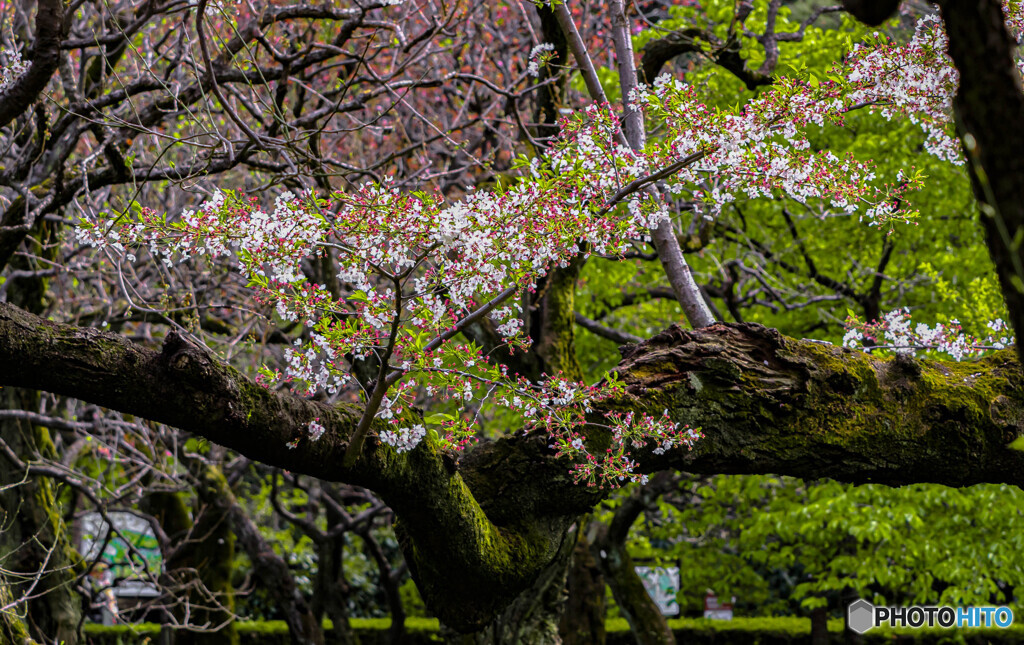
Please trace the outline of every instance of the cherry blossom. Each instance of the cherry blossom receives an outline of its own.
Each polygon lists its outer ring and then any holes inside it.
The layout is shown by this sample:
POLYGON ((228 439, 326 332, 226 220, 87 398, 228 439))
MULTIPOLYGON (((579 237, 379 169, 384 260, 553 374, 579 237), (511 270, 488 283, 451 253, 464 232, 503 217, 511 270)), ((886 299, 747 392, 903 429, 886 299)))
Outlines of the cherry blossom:
POLYGON ((541 43, 533 48, 530 52, 528 58, 529 62, 527 68, 527 73, 531 76, 535 77, 539 76, 540 68, 550 60, 553 55, 554 49, 554 45, 550 43, 541 43))
POLYGON ((23 62, 21 52, 16 50, 9 50, 5 49, 0 51, 0 92, 4 91, 13 84, 15 80, 27 71, 27 65, 23 62))
POLYGON ((946 354, 959 361, 965 358, 975 357, 988 350, 1003 349, 1015 342, 1007 324, 1000 319, 988 322, 987 326, 991 333, 982 339, 964 333, 958 321, 954 319, 947 324, 938 323, 934 327, 923 323, 914 324, 908 308, 890 311, 877 321, 864 322, 851 315, 846 322, 848 329, 842 344, 847 347, 862 348, 868 351, 883 349, 914 356, 918 350, 930 350, 946 354))
MULTIPOLYGON (((268 386, 283 380, 301 395, 359 387, 351 373, 359 360, 378 373, 372 392, 365 390, 366 416, 386 424, 378 439, 400 452, 411 450, 429 435, 443 447, 459 449, 475 439, 481 406, 494 405, 516 412, 527 432, 547 432, 553 450, 573 461, 574 477, 593 486, 638 479, 634 455, 646 446, 657 453, 694 444, 701 432, 674 422, 667 414, 611 413, 595 418, 596 403, 624 393, 612 375, 597 386, 573 382, 556 373, 534 383, 492 362, 477 346, 456 341, 463 326, 487 316, 512 352, 527 347, 519 295, 532 289, 551 267, 565 266, 578 254, 618 255, 670 216, 666 204, 645 188, 656 182, 693 203, 712 220, 726 203, 738 198, 785 197, 843 217, 855 213, 873 226, 909 220, 915 212, 901 209, 906 193, 921 184, 920 174, 910 169, 884 184, 869 162, 811 149, 807 128, 831 124, 841 126, 848 111, 867 107, 918 121, 929 135, 929 151, 954 161, 948 131, 948 102, 955 85, 937 21, 925 17, 908 45, 897 46, 880 37, 858 48, 826 77, 784 77, 733 113, 709 108, 699 101, 696 89, 666 75, 636 92, 632 109, 643 110, 646 123, 659 124, 662 135, 637 152, 623 145, 618 117, 610 105, 592 105, 561 120, 561 133, 545 158, 520 159, 515 181, 450 199, 434 191, 400 191, 385 180, 327 194, 280 194, 266 211, 257 199, 221 189, 196 208, 171 218, 142 208, 137 216, 83 221, 76 234, 82 243, 103 247, 115 260, 133 262, 138 246, 168 266, 226 259, 248 279, 254 298, 283 321, 301 324, 305 331, 287 351, 282 369, 263 368, 259 381, 268 386), (310 280, 302 268, 304 260, 327 255, 337 264, 340 295, 310 280), (421 416, 413 408, 435 403, 457 411, 421 416)), ((962 334, 957 325, 912 328, 901 312, 872 325, 853 323, 846 344, 882 336, 896 348, 937 347, 962 358, 980 345, 962 334)), ((531 52, 531 72, 538 71, 553 49, 542 43, 531 52)), ((313 422, 288 445, 320 439, 324 427, 313 422)))
MULTIPOLYGON (((876 32, 869 42, 855 46, 845 62, 845 79, 858 88, 849 93, 851 103, 870 106, 887 118, 905 117, 918 124, 926 134, 925 149, 939 158, 959 165, 963 163, 961 148, 950 123, 952 119, 952 103, 959 81, 958 72, 946 52, 949 41, 939 15, 926 15, 917 20, 913 36, 908 43, 901 44, 876 32)), ((1024 29, 1024 3, 1004 2, 1003 6, 1008 28, 1018 36, 1024 29)), ((1024 72, 1024 61, 1018 61, 1018 65, 1024 72)))

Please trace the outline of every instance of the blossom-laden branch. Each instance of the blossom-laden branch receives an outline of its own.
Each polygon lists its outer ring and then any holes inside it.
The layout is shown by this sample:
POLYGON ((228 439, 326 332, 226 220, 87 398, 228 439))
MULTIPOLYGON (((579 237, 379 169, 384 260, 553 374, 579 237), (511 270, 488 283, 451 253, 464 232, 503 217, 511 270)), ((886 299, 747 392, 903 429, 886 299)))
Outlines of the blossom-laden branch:
MULTIPOLYGON (((909 219, 914 213, 896 210, 905 193, 922 181, 917 172, 901 173, 892 185, 878 185, 871 163, 810 150, 807 127, 841 122, 848 110, 870 102, 935 124, 940 116, 926 91, 899 104, 889 96, 903 86, 891 82, 889 68, 871 63, 880 43, 856 53, 825 80, 782 78, 733 115, 700 104, 696 90, 664 75, 650 88, 629 88, 630 141, 623 141, 619 121, 607 105, 595 105, 561 122, 562 132, 546 161, 521 162, 522 175, 512 184, 449 201, 437 193, 401 192, 386 183, 371 183, 325 196, 284 194, 271 212, 264 212, 256 200, 221 191, 197 209, 172 220, 143 208, 135 221, 82 222, 78 238, 134 260, 136 246, 168 264, 199 258, 233 258, 260 301, 273 306, 281 319, 306 325, 309 339, 288 351, 285 371, 263 370, 264 384, 284 379, 299 393, 336 392, 351 386, 356 361, 370 361, 376 371, 347 461, 357 458, 372 418, 390 425, 380 437, 399 451, 411 450, 428 433, 447 447, 461 448, 476 435, 476 410, 486 402, 510 406, 530 428, 540 419, 560 452, 577 460, 577 477, 598 484, 638 478, 630 454, 644 445, 691 444, 699 434, 653 416, 608 417, 602 425, 612 428, 615 445, 599 459, 584 440, 592 404, 614 393, 614 386, 590 387, 549 374, 541 383, 529 383, 495 365, 474 346, 455 342, 465 322, 488 314, 512 350, 528 346, 515 294, 532 288, 551 266, 565 266, 578 253, 622 254, 631 240, 648 240, 669 218, 656 194, 640 190, 657 176, 670 191, 702 204, 709 219, 741 193, 751 198, 784 195, 799 202, 822 201, 840 214, 859 212, 874 225, 909 219), (337 253, 343 294, 308 280, 300 268, 305 257, 337 253), (454 402, 463 411, 409 424, 407 412, 429 399, 454 402), (643 119, 663 123, 665 136, 643 147, 643 119), (532 400, 537 404, 514 406, 516 401, 532 400)), ((914 56, 938 55, 934 47, 913 45, 914 56)), ((314 429, 291 441, 316 441, 322 434, 314 429)))
POLYGON ((987 351, 1004 349, 1016 342, 1004 320, 998 319, 986 323, 990 333, 983 339, 964 333, 958 320, 954 319, 947 324, 938 323, 933 327, 923 323, 914 324, 908 309, 898 309, 886 314, 879 320, 865 322, 852 315, 845 321, 848 329, 843 341, 844 346, 853 348, 862 347, 867 351, 880 350, 892 350, 899 353, 914 355, 919 350, 928 350, 946 354, 957 361, 978 356, 987 351))

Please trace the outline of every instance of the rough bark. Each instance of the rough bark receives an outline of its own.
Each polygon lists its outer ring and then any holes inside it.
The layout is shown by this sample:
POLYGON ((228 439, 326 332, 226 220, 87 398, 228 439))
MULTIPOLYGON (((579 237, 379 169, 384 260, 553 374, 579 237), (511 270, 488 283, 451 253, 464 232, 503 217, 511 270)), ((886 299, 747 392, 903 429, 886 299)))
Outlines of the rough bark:
POLYGON ((570 531, 556 557, 537 577, 531 586, 522 592, 482 629, 470 635, 450 635, 446 640, 451 645, 519 645, 525 643, 532 645, 563 645, 560 626, 566 606, 566 583, 576 536, 576 531, 570 531))
POLYGON ((669 471, 657 474, 648 484, 638 488, 619 505, 608 524, 593 524, 594 534, 591 540, 591 550, 621 612, 628 622, 639 645, 675 645, 675 637, 660 609, 645 588, 642 580, 635 571, 635 565, 626 547, 629 530, 641 513, 653 503, 655 499, 671 488, 675 481, 669 471))
MULTIPOLYGON (((266 390, 177 336, 169 336, 162 351, 147 350, 118 335, 53 323, 0 302, 0 384, 48 390, 181 428, 268 464, 326 479, 360 485, 375 491, 396 513, 404 551, 423 597, 444 622, 465 632, 480 628, 537 579, 558 556, 570 526, 607 493, 573 484, 566 461, 554 460, 545 438, 533 433, 482 444, 459 460, 426 441, 415 450, 400 455, 371 439, 354 468, 343 468, 340 459, 359 413, 353 405, 325 406, 317 402, 266 390), (328 430, 317 443, 304 438, 294 450, 281 449, 318 416, 328 430)), ((718 325, 688 332, 674 327, 639 346, 628 347, 619 371, 628 393, 607 407, 660 413, 667 408, 674 420, 702 427, 706 436, 691 453, 675 450, 659 456, 643 450, 637 456, 645 473, 673 468, 700 473, 777 473, 803 477, 892 484, 931 482, 960 486, 981 482, 1022 482, 1024 455, 1006 446, 1024 432, 1024 375, 1013 351, 998 351, 980 360, 960 363, 874 356, 817 342, 792 340, 759 325, 718 325)))
POLYGON ((567 596, 566 605, 559 626, 559 631, 563 645, 604 645, 606 641, 606 619, 605 582, 585 536, 587 530, 585 522, 573 551, 572 560, 567 579, 567 596))
MULTIPOLYGON (((946 0, 939 3, 949 38, 949 54, 960 73, 960 84, 954 101, 957 123, 963 142, 975 196, 980 204, 986 240, 1010 314, 1010 318, 1017 338, 1024 338, 1024 220, 1024 134, 1024 95, 1013 55, 1016 46, 1006 29, 1000 2, 996 0, 946 0)), ((1018 344, 1018 351, 1024 357, 1024 345, 1018 344)))

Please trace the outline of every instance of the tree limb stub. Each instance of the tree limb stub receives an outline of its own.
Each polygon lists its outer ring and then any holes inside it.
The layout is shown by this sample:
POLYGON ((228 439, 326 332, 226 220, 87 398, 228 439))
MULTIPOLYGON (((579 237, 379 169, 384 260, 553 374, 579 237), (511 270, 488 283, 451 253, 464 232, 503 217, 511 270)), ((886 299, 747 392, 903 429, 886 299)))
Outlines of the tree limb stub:
MULTIPOLYGON (((402 455, 370 438, 356 466, 343 468, 340 460, 360 412, 354 405, 333 407, 261 387, 179 336, 169 335, 161 352, 143 348, 118 335, 47 321, 0 302, 0 385, 34 388, 70 396, 188 430, 265 463, 322 478, 361 485, 376 491, 397 514, 403 547, 425 599, 451 627, 470 632, 489 621, 556 557, 571 523, 608 493, 574 484, 566 462, 554 459, 543 435, 516 436, 479 445, 457 463, 429 441, 402 455), (318 442, 310 442, 304 428, 316 417, 328 430, 318 442), (299 438, 295 450, 284 445, 299 438)), ((957 486, 985 482, 1021 483, 1024 472, 1024 454, 1006 446, 1024 433, 1024 374, 1013 351, 1000 351, 980 360, 961 363, 876 356, 819 343, 789 339, 773 330, 750 324, 717 324, 702 330, 669 329, 642 344, 627 346, 618 370, 627 394, 606 404, 607 408, 660 414, 665 408, 676 421, 702 427, 706 436, 691 453, 677 450, 654 456, 651 445, 637 456, 645 473, 672 468, 701 473, 771 473, 898 485, 924 481, 957 486)))

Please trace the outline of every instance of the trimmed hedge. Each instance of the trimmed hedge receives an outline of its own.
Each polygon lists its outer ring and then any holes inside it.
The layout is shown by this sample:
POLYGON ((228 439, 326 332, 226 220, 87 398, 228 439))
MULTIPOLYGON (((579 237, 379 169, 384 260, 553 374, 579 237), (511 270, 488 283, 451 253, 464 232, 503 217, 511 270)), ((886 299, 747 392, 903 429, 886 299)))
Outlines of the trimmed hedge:
MULTIPOLYGON (((161 630, 161 625, 148 623, 108 626, 87 623, 83 628, 85 645, 154 645, 161 630)), ((236 624, 241 642, 247 645, 291 645, 285 621, 265 621, 259 622, 243 621, 236 624)), ((362 645, 386 645, 388 641, 388 631, 391 625, 390 618, 374 619, 352 619, 351 624, 362 645)), ((410 645, 416 645, 441 642, 438 619, 430 618, 408 618, 405 623, 410 645)), ((331 621, 325 619, 323 625, 326 631, 333 628, 331 621)))
MULTIPOLYGON (((731 621, 720 621, 686 618, 668 620, 678 642, 690 645, 807 645, 810 635, 810 619, 793 617, 769 618, 737 618, 731 621)), ((898 644, 933 645, 1024 645, 1024 624, 1015 624, 1007 629, 973 629, 967 630, 923 629, 872 630, 863 636, 864 645, 898 644)), ((84 628, 86 645, 155 645, 160 629, 160 625, 144 624, 109 626, 87 624, 84 628)), ((244 645, 290 645, 287 628, 283 621, 239 622, 237 628, 244 645)), ((363 645, 387 645, 390 618, 378 619, 353 619, 351 623, 363 645)), ((441 642, 438 620, 429 618, 410 618, 405 621, 411 645, 422 645, 441 642)), ((618 618, 607 621, 607 645, 633 645, 635 641, 625 620, 618 618)), ((842 620, 831 620, 829 626, 833 644, 839 645, 844 642, 842 620)), ((329 630, 333 626, 326 620, 323 627, 329 630)))

